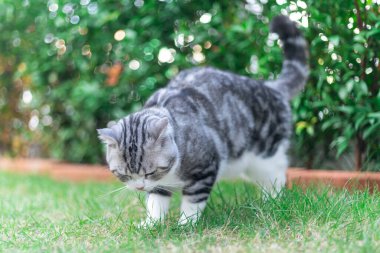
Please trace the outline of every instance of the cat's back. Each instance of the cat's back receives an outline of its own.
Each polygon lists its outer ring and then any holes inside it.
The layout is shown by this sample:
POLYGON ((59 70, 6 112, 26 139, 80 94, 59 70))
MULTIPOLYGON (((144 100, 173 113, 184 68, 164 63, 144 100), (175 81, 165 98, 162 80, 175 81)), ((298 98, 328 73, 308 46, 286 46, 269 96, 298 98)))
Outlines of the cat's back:
POLYGON ((201 91, 206 91, 209 89, 213 90, 226 88, 232 90, 240 90, 246 88, 252 88, 252 86, 259 85, 259 81, 256 81, 244 76, 239 75, 226 71, 218 69, 211 67, 195 67, 189 69, 183 70, 170 81, 167 87, 169 89, 175 89, 192 88, 201 91))
POLYGON ((219 108, 227 105, 231 102, 235 104, 237 103, 250 104, 253 100, 252 96, 256 89, 260 89, 263 85, 256 81, 250 79, 246 77, 237 75, 229 72, 210 67, 196 67, 181 71, 172 79, 166 87, 155 92, 146 103, 145 107, 157 106, 161 107, 165 107, 172 111, 179 113, 191 114, 193 113, 198 114, 205 110, 209 114, 217 116, 219 108))
POLYGON ((183 70, 172 79, 166 87, 159 90, 146 102, 145 107, 157 106, 170 107, 181 111, 182 109, 187 113, 192 111, 195 112, 204 109, 213 115, 229 113, 250 114, 260 111, 266 111, 269 109, 272 111, 280 111, 287 108, 287 102, 279 92, 265 85, 263 81, 256 80, 229 72, 210 67, 196 67, 189 69, 183 70))
POLYGON ((184 101, 189 99, 206 102, 204 104, 209 102, 218 107, 226 103, 226 100, 234 100, 236 103, 240 101, 245 103, 252 104, 255 100, 256 95, 262 98, 266 96, 270 89, 261 81, 254 80, 247 77, 210 67, 194 67, 196 68, 187 69, 182 71, 173 78, 166 87, 159 90, 147 101, 145 107, 155 106, 153 105, 164 106, 177 100, 184 101))

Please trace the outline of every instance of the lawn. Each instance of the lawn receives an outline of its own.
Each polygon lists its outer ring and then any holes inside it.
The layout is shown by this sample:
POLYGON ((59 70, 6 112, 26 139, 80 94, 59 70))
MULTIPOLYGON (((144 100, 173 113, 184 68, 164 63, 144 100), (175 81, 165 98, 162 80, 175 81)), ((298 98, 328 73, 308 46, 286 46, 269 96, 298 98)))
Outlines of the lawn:
POLYGON ((258 192, 253 186, 239 182, 219 184, 214 190, 211 199, 201 222, 196 226, 180 227, 176 225, 179 209, 179 196, 175 196, 172 211, 166 223, 150 229, 139 229, 134 224, 140 221, 145 215, 143 195, 127 191, 111 192, 123 186, 118 183, 82 183, 74 184, 57 182, 43 176, 26 176, 0 172, 0 252, 26 251, 31 252, 51 251, 66 252, 209 252, 380 252, 380 193, 338 191, 327 188, 320 189, 311 188, 304 192, 297 188, 283 191, 279 198, 262 201, 258 192))

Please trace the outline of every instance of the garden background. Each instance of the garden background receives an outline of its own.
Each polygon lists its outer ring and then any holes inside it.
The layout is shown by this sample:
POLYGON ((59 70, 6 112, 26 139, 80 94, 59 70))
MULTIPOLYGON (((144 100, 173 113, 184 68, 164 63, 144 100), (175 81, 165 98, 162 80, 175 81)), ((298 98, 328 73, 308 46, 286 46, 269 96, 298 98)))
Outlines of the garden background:
POLYGON ((380 10, 379 1, 305 1, 268 0, 232 1, 228 0, 212 1, 198 1, 88 0, 73 1, 51 0, 0 0, 0 155, 16 157, 46 157, 80 163, 104 163, 102 148, 95 129, 105 127, 109 121, 117 119, 141 108, 148 97, 182 69, 206 65, 228 70, 254 78, 276 78, 281 69, 282 53, 276 36, 268 34, 269 23, 272 17, 281 13, 288 15, 299 23, 309 43, 310 51, 310 78, 304 91, 292 101, 294 132, 291 153, 293 166, 301 166, 310 168, 380 170, 380 86, 379 82, 380 22, 380 10))

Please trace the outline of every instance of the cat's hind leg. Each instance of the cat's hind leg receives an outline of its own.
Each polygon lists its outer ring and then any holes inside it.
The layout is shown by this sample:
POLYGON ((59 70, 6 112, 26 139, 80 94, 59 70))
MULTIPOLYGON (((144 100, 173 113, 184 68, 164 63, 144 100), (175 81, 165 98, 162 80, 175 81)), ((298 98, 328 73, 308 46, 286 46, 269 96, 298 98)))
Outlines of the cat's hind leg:
POLYGON ((252 156, 252 163, 247 170, 246 174, 251 182, 257 185, 262 189, 264 194, 264 198, 267 198, 269 196, 276 197, 281 190, 286 184, 286 173, 288 166, 288 158, 286 154, 288 144, 284 142, 284 143, 279 146, 276 152, 273 156, 266 157, 255 155, 252 156))

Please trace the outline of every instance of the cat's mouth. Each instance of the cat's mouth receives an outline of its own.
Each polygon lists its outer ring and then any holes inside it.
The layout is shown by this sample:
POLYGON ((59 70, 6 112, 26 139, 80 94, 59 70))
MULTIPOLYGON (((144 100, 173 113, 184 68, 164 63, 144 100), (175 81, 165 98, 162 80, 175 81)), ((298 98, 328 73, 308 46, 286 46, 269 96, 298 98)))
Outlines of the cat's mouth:
POLYGON ((145 189, 145 187, 143 186, 141 187, 135 187, 136 190, 140 191, 144 191, 145 189))

